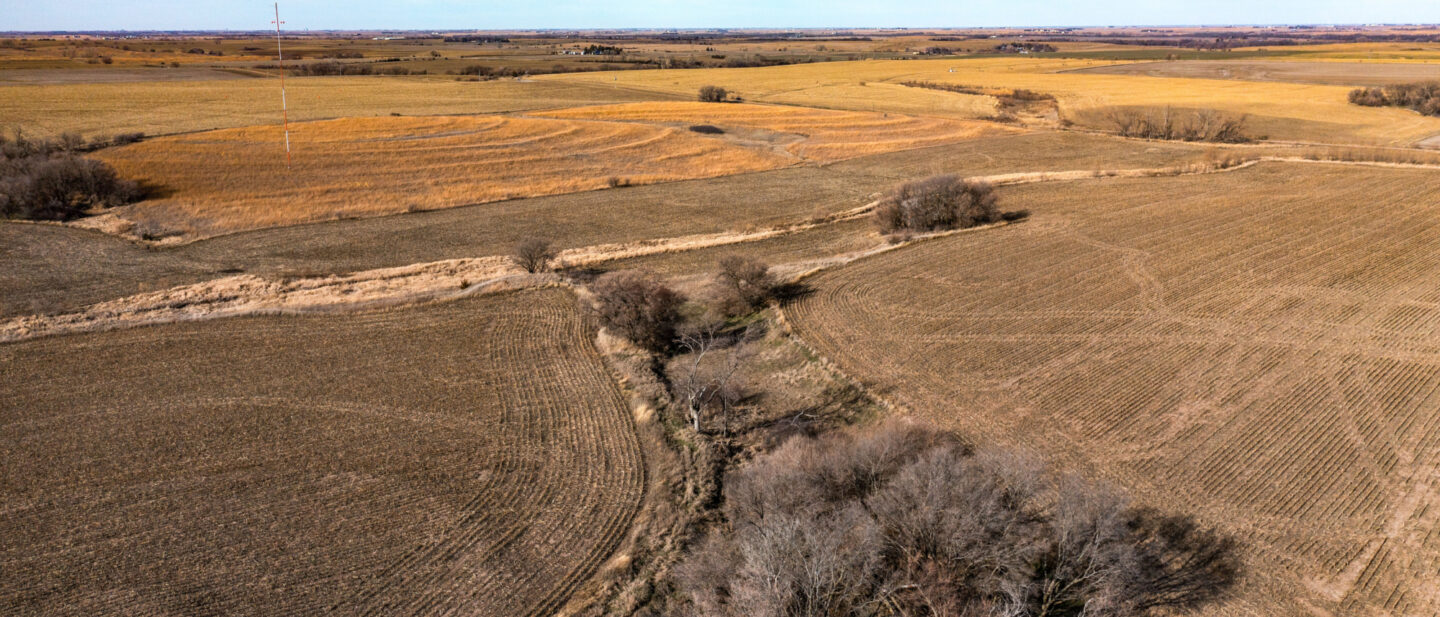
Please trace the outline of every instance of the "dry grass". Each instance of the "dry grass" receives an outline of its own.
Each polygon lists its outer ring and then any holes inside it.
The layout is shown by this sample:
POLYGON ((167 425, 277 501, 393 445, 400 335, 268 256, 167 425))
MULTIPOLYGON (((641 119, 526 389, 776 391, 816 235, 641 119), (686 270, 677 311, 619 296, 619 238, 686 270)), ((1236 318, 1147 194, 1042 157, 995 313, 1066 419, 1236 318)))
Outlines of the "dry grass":
POLYGON ((1084 73, 1201 79, 1227 79, 1339 85, 1374 86, 1407 83, 1440 79, 1440 64, 1402 63, 1372 63, 1304 62, 1289 60, 1244 60, 1240 61, 1179 61, 1151 62, 1097 67, 1084 69, 1084 73))
POLYGON ((995 134, 1019 132, 1015 129, 986 123, 864 112, 851 112, 783 106, 689 102, 646 102, 550 111, 542 114, 549 117, 683 124, 704 124, 765 130, 801 136, 802 140, 785 146, 788 151, 811 160, 826 162, 867 155, 946 144, 995 134))
POLYGON ((1218 614, 1301 615, 1315 607, 1336 614, 1433 614, 1440 605, 1433 593, 1433 573, 1440 562, 1438 460, 1440 448, 1440 298, 1434 249, 1440 230, 1432 205, 1440 198, 1440 181, 1427 171, 1269 163, 1218 176, 1087 181, 1001 190, 1004 202, 1031 208, 1034 217, 1022 225, 931 241, 854 263, 811 279, 816 292, 788 309, 799 331, 823 353, 910 409, 991 442, 1016 443, 1048 452, 1072 470, 1090 470, 1126 485, 1151 504, 1196 514, 1250 540, 1251 575, 1244 595, 1218 614))
POLYGON ((576 312, 573 296, 554 289, 474 299, 413 310, 321 318, 255 318, 165 326, 0 345, 8 392, 0 404, 0 490, 6 514, 0 522, 0 612, 7 614, 88 615, 111 614, 269 615, 331 613, 353 615, 552 615, 617 547, 641 498, 644 470, 630 413, 592 345, 593 331, 576 312), (75 364, 76 349, 84 349, 89 361, 75 364))
MULTIPOLYGON (((4 128, 19 127, 33 135, 55 135, 68 130, 94 136, 140 131, 151 135, 281 123, 279 82, 273 79, 232 79, 221 81, 9 85, 0 87, 0 122, 4 128)), ((610 84, 558 84, 506 80, 465 84, 447 79, 415 77, 312 77, 286 79, 291 121, 361 116, 463 114, 477 114, 656 99, 665 95, 640 92, 610 84)))
POLYGON ((322 121, 292 125, 293 167, 284 165, 281 128, 268 125, 157 139, 97 154, 125 176, 160 188, 161 196, 121 209, 121 216, 135 222, 137 235, 179 231, 193 237, 311 221, 375 215, 604 188, 612 176, 637 184, 718 176, 777 168, 793 163, 788 157, 694 134, 682 129, 627 123, 508 117, 383 118, 322 121))
POLYGON ((646 71, 543 76, 537 79, 581 83, 615 83, 677 95, 690 95, 707 83, 732 88, 751 102, 781 102, 822 107, 888 111, 914 110, 920 98, 933 99, 937 93, 921 89, 897 90, 894 86, 904 81, 927 81, 1006 89, 1022 88, 1056 95, 1064 118, 1103 128, 1103 111, 1118 107, 1152 107, 1203 108, 1251 116, 1250 126, 1274 139, 1361 144, 1408 144, 1440 132, 1440 120, 1394 109, 1361 109, 1346 102, 1347 88, 1339 86, 1078 73, 1072 70, 1112 64, 1106 61, 1004 57, 975 59, 841 62, 746 69, 715 69, 672 71, 646 71), (873 96, 856 96, 864 89, 874 89, 873 96))

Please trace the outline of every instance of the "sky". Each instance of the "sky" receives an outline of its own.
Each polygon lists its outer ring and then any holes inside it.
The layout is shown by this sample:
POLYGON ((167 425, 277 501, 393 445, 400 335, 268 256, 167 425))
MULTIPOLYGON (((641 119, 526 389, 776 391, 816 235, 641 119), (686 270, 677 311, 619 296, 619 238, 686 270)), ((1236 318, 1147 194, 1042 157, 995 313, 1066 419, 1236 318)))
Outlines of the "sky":
MULTIPOLYGON (((279 8, 287 30, 362 29, 426 30, 513 29, 820 27, 915 27, 920 28, 1034 26, 1285 24, 1440 23, 1440 0, 1118 0, 1095 2, 1051 0, 911 0, 899 2, 870 0, 541 0, 493 0, 465 2, 456 0, 284 0, 279 8)), ((73 30, 258 30, 272 27, 272 2, 245 0, 0 0, 0 31, 73 30)))

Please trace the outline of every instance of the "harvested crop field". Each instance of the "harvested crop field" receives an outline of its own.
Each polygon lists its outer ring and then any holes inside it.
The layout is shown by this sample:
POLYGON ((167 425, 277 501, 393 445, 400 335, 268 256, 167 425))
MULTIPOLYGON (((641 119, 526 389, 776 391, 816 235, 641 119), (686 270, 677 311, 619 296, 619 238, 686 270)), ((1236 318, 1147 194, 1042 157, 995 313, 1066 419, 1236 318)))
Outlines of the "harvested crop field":
POLYGON ((240 272, 283 276, 332 274, 459 258, 504 254, 525 236, 546 236, 564 248, 785 224, 861 206, 899 182, 918 176, 954 172, 972 175, 1085 168, 1124 169, 1177 165, 1204 159, 1209 149, 1185 144, 1135 141, 1071 133, 1031 133, 982 138, 957 144, 857 158, 825 166, 795 167, 744 175, 543 197, 377 218, 334 221, 230 234, 174 247, 147 248, 92 231, 59 227, 0 223, 0 256, 16 267, 0 272, 0 318, 32 312, 71 311, 89 303, 240 272), (727 195, 723 207, 717 207, 715 195, 727 195))
POLYGON ((295 161, 288 168, 281 147, 285 139, 279 126, 260 126, 162 138, 105 151, 97 156, 126 176, 158 189, 160 196, 123 209, 123 216, 136 224, 139 235, 183 234, 201 236, 320 220, 376 215, 604 188, 613 180, 642 184, 745 173, 788 166, 793 160, 776 153, 748 148, 680 129, 628 123, 486 116, 479 117, 357 118, 296 124, 290 129, 295 161))
POLYGON ((1385 62, 1376 63, 1276 61, 1170 61, 1100 66, 1074 71, 1078 73, 1210 79, 1226 79, 1336 85, 1378 86, 1412 82, 1440 80, 1440 64, 1385 62))
POLYGON ((1032 209, 1034 217, 1018 225, 930 241, 839 267, 809 279, 815 291, 785 309, 801 335, 850 373, 912 410, 988 442, 1018 444, 1042 452, 1067 469, 1092 472, 1130 488, 1142 502, 1195 515, 1246 539, 1250 565, 1245 589, 1221 614, 1435 614, 1440 607, 1432 576, 1440 566, 1440 484, 1440 337, 1440 277, 1435 248, 1440 242, 1440 180, 1431 171, 1272 163, 1212 176, 1089 181, 1001 189, 1003 204, 1032 209))
MULTIPOLYGON (((154 135, 281 123, 278 79, 227 79, 220 81, 154 81, 135 83, 16 84, 0 88, 0 116, 8 125, 22 126, 30 136, 52 136, 69 130, 91 136, 139 131, 154 135)), ((544 109, 593 104, 674 98, 669 96, 606 84, 597 85, 526 82, 512 80, 472 83, 421 77, 298 77, 286 80, 291 122, 346 117, 404 115, 475 114, 544 109)))
MULTIPOLYGON (((1112 62, 1057 58, 975 58, 838 62, 743 69, 711 69, 603 72, 541 76, 544 81, 624 85, 678 96, 690 94, 707 83, 734 89, 748 101, 781 103, 862 110, 925 113, 914 108, 935 97, 936 91, 898 86, 905 81, 926 81, 982 88, 1027 89, 1056 96, 1061 117, 1092 129, 1114 130, 1105 117, 1113 108, 1182 109, 1212 109, 1222 113, 1248 116, 1250 132, 1277 140, 1374 145, 1407 145, 1440 132, 1440 119, 1423 117, 1406 110, 1362 108, 1348 103, 1344 86, 1233 80, 1204 80, 1082 73, 1075 70, 1116 63, 1112 62)), ((957 104, 973 109, 978 117, 995 113, 974 108, 974 96, 957 94, 957 104)))
POLYGON ((0 406, 0 492, 6 507, 0 530, 0 612, 7 614, 86 615, 113 614, 256 615, 307 614, 552 615, 614 550, 639 504, 644 471, 629 411, 592 346, 593 330, 578 316, 571 294, 554 289, 478 298, 409 310, 329 317, 247 318, 44 339, 0 346, 0 368, 8 391, 0 406))
POLYGON ((807 159, 824 162, 840 160, 866 155, 948 144, 989 135, 1020 132, 1013 128, 991 123, 868 112, 855 112, 796 107, 724 103, 679 102, 644 102, 608 106, 586 107, 547 112, 539 115, 561 118, 680 124, 704 124, 755 129, 794 135, 798 140, 785 146, 789 152, 807 159))

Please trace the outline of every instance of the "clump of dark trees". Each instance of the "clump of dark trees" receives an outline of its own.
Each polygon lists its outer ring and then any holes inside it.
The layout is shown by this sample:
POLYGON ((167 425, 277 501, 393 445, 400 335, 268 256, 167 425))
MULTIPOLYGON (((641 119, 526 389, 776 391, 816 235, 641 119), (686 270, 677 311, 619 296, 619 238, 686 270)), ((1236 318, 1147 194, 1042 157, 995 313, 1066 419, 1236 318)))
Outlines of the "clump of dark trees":
MULTIPOLYGON (((402 66, 376 66, 377 63, 398 62, 399 58, 392 60, 386 59, 363 63, 349 63, 334 61, 312 62, 293 65, 285 67, 291 75, 300 76, 406 75, 424 75, 429 73, 426 69, 413 69, 402 66)), ((279 68, 279 65, 260 65, 255 68, 279 68)))
POLYGON ((710 102, 721 103, 730 101, 730 92, 725 88, 711 85, 701 87, 698 93, 698 100, 702 102, 710 102))
MULTIPOLYGON (((666 354, 683 347, 680 309, 687 299, 669 287, 655 274, 641 270, 623 270, 601 274, 589 285, 594 299, 595 313, 605 327, 643 349, 660 354, 666 354)), ((780 291, 780 286, 764 262, 741 256, 730 256, 720 260, 719 268, 700 303, 708 308, 715 318, 722 320, 749 315, 762 308, 780 291)))
POLYGON ((1044 43, 1036 43, 1016 42, 1014 43, 1006 43, 998 45, 994 48, 994 53, 1046 53, 1057 52, 1058 50, 1055 46, 1044 43))
POLYGON ((119 177, 113 168, 103 162, 82 157, 81 153, 105 147, 138 141, 144 135, 139 133, 122 135, 114 138, 86 141, 74 134, 65 134, 54 140, 34 140, 17 133, 7 137, 0 134, 0 218, 43 220, 69 220, 80 217, 95 209, 124 205, 143 197, 136 183, 119 177))
POLYGON ((1246 132, 1246 117, 1225 115, 1213 110, 1197 110, 1185 117, 1167 108, 1162 110, 1149 112, 1133 109, 1119 109, 1111 111, 1106 117, 1119 136, 1136 138, 1236 144, 1253 142, 1257 139, 1246 132))
POLYGON ((909 182, 902 184, 880 200, 874 211, 876 222, 882 234, 921 233, 973 227, 1005 220, 1018 220, 1028 215, 1025 211, 1001 213, 998 207, 998 199, 991 184, 979 181, 969 180, 954 174, 946 174, 909 182))
POLYGON ((1078 478, 1054 474, 1033 458, 1008 450, 970 448, 953 435, 911 423, 893 422, 870 431, 836 433, 818 438, 796 438, 729 475, 724 486, 723 524, 678 568, 676 576, 695 613, 712 617, 849 616, 1139 616, 1197 609, 1225 598, 1242 572, 1236 542, 1185 518, 1132 507, 1122 493, 1078 478))
POLYGON ((1349 94, 1349 101, 1354 104, 1365 106, 1390 106, 1405 107, 1428 116, 1440 116, 1440 82, 1417 83, 1354 89, 1349 94))

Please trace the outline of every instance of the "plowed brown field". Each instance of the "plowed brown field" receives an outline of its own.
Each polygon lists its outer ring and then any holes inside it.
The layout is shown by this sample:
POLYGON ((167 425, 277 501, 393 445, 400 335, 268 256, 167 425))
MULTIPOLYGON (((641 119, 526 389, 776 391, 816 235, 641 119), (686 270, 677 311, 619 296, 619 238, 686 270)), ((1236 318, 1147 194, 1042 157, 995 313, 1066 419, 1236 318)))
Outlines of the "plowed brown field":
POLYGON ((1131 488, 1143 501, 1215 523, 1246 540, 1251 567, 1242 596, 1217 612, 1224 614, 1435 615, 1440 608, 1440 382, 1440 178, 1431 171, 1266 164, 1217 176, 1089 181, 1004 189, 1004 202, 1036 213, 1020 225, 921 243, 822 273, 811 280, 815 292, 786 308, 800 333, 821 352, 915 413, 950 424, 983 441, 1015 443, 1046 453, 1068 469, 1091 471, 1131 488))
POLYGON ((0 613, 8 615, 551 615, 614 550, 639 504, 644 471, 631 417, 591 343, 592 332, 565 291, 548 290, 482 298, 411 310, 335 317, 248 318, 46 339, 0 346, 0 426, 0 613))

